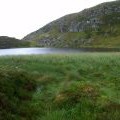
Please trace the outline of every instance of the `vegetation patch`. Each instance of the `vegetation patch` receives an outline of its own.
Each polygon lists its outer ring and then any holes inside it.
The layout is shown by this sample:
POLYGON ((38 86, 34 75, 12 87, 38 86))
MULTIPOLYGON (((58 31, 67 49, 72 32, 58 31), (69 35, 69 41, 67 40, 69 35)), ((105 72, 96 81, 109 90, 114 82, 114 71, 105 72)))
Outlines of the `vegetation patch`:
POLYGON ((14 57, 10 56, 0 57, 0 119, 3 120, 49 120, 110 120, 119 120, 120 108, 120 76, 119 78, 120 72, 120 53, 80 53, 82 54, 58 55, 41 55, 19 56, 14 57))
POLYGON ((22 70, 15 70, 17 71, 11 70, 4 70, 0 69, 0 119, 3 120, 12 120, 23 119, 27 117, 30 118, 31 116, 31 112, 29 102, 32 99, 32 95, 36 88, 36 83, 33 77, 28 73, 22 70))

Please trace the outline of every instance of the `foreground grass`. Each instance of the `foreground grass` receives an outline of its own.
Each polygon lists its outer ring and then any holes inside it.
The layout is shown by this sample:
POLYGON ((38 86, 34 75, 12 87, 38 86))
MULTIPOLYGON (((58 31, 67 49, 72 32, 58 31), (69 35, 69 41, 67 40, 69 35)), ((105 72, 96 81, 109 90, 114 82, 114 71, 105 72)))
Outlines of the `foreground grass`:
POLYGON ((0 57, 0 120, 119 120, 120 118, 120 57, 120 53, 80 53, 82 54, 70 55, 38 55, 28 56, 6 57, 0 57))

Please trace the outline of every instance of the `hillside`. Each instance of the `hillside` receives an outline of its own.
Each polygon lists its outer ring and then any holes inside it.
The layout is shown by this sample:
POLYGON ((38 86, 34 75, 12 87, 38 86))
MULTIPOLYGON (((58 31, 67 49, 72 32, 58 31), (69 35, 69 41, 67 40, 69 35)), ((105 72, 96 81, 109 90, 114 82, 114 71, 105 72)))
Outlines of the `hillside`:
POLYGON ((5 36, 0 36, 0 49, 9 48, 13 48, 18 47, 16 48, 21 47, 29 46, 29 42, 25 41, 21 41, 15 38, 13 38, 5 36))
POLYGON ((111 2, 103 3, 91 8, 83 10, 83 11, 76 13, 67 15, 56 20, 48 24, 36 31, 24 37, 23 40, 28 41, 32 41, 33 44, 37 46, 46 47, 120 47, 120 2, 119 0, 111 2))

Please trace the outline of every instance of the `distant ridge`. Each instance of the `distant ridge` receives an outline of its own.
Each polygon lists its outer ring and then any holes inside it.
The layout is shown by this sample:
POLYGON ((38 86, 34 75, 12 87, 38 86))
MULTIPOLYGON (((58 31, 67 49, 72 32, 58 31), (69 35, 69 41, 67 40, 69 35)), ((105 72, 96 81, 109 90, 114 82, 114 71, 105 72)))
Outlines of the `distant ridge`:
POLYGON ((19 40, 19 39, 14 38, 6 36, 0 36, 0 49, 11 48, 15 48, 22 47, 29 46, 29 42, 19 40))

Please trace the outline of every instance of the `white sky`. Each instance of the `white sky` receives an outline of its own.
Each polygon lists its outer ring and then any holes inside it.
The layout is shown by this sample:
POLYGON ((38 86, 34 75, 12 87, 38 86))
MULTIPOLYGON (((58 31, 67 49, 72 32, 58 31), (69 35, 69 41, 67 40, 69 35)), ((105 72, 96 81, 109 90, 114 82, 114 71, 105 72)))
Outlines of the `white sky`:
POLYGON ((78 12, 86 8, 88 8, 97 4, 108 1, 113 1, 111 0, 0 0, 0 36, 6 36, 15 37, 20 39, 24 37, 26 35, 40 28, 46 24, 67 14, 78 12))

